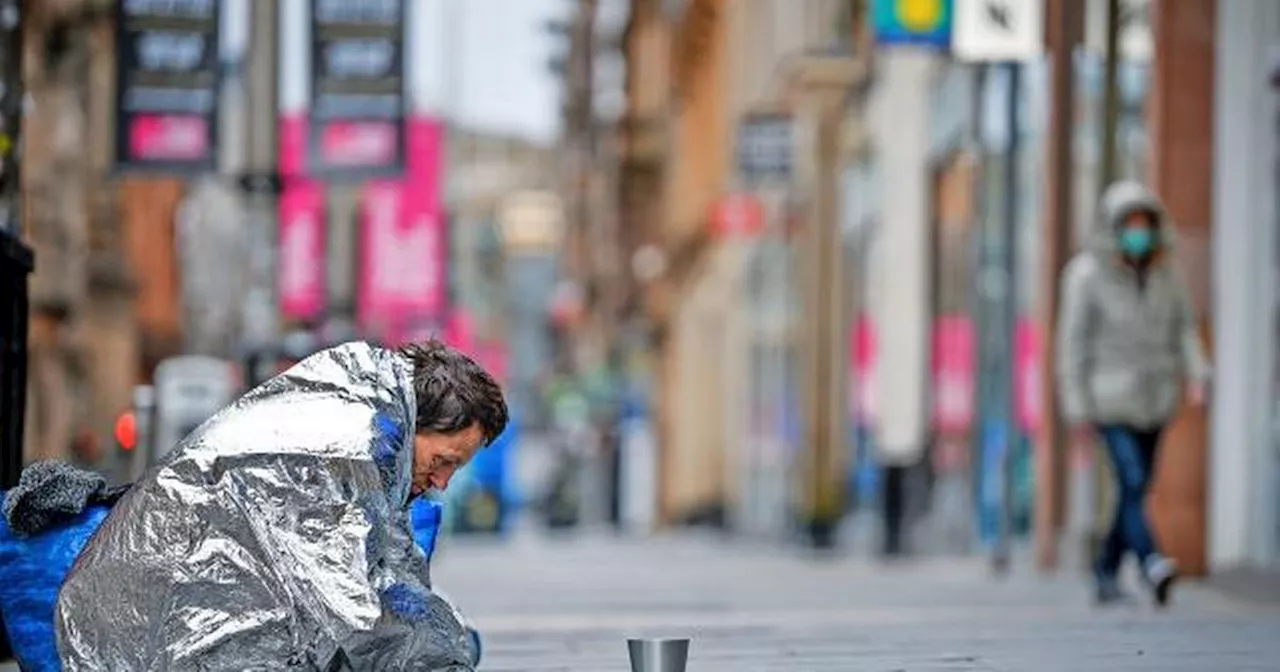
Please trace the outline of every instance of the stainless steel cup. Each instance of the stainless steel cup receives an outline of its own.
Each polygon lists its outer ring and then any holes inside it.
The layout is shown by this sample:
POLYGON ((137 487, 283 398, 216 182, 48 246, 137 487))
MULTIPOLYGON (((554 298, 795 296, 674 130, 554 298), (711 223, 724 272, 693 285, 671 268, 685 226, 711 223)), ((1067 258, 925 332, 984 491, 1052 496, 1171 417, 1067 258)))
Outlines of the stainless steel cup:
POLYGON ((632 672, 685 672, 690 643, 690 638, 642 639, 633 638, 627 640, 632 672))

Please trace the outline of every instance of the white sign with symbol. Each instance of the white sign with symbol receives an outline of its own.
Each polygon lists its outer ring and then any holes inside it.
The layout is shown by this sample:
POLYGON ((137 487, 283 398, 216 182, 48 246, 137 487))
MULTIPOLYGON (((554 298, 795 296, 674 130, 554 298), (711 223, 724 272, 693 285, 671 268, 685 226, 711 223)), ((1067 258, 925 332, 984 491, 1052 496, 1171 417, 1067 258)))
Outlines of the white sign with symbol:
POLYGON ((970 62, 1000 62, 1032 60, 1043 54, 1044 0, 955 0, 952 40, 952 52, 958 60, 970 62))

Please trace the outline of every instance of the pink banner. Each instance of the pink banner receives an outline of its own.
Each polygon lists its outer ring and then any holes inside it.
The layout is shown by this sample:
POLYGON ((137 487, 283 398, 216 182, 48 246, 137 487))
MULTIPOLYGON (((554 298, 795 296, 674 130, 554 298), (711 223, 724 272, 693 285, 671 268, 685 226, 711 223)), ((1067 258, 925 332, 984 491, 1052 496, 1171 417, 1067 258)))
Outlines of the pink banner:
POLYGON ((1017 420, 1021 429, 1034 436, 1040 430, 1042 413, 1042 400, 1040 358, 1040 340, 1038 326, 1033 318, 1019 318, 1016 328, 1014 345, 1015 353, 1015 399, 1017 420))
POLYGON ((850 375, 852 387, 849 396, 850 412, 855 421, 861 426, 869 426, 874 422, 876 415, 876 359, 877 355, 876 332, 873 320, 869 316, 860 315, 855 320, 850 336, 850 375))
POLYGON ((132 118, 129 130, 129 150, 131 159, 149 161, 186 161, 204 158, 210 152, 208 120, 203 116, 145 115, 132 118))
POLYGON ((374 182, 366 186, 361 207, 359 291, 359 318, 362 326, 372 334, 385 338, 402 338, 418 331, 422 325, 441 320, 447 307, 447 237, 440 196, 441 125, 436 119, 417 118, 410 121, 407 174, 403 180, 374 182))
POLYGON ((335 166, 379 166, 394 163, 397 157, 399 134, 397 125, 390 122, 357 121, 332 122, 321 129, 318 141, 319 158, 325 164, 335 166))
POLYGON ((324 190, 318 183, 294 181, 287 184, 279 200, 279 258, 278 271, 280 310, 284 317, 302 320, 314 319, 324 312, 326 301, 326 235, 327 227, 324 190))
POLYGON ((407 149, 406 162, 406 170, 409 177, 417 184, 430 192, 433 206, 439 208, 443 156, 442 147, 444 131, 441 121, 435 118, 423 116, 414 116, 407 121, 406 138, 407 149))
POLYGON ((943 432, 965 432, 970 429, 975 415, 974 400, 975 396, 976 344, 972 321, 965 315, 947 315, 936 318, 933 329, 932 377, 933 381, 932 417, 934 428, 943 432))
POLYGON ((360 208, 358 291, 358 317, 362 326, 373 334, 382 335, 397 326, 403 282, 400 272, 404 257, 399 241, 402 216, 404 191, 400 182, 380 181, 365 185, 360 208))
POLYGON ((287 178, 302 176, 307 172, 307 155, 309 123, 305 113, 299 113, 282 116, 279 123, 279 166, 281 174, 287 178))

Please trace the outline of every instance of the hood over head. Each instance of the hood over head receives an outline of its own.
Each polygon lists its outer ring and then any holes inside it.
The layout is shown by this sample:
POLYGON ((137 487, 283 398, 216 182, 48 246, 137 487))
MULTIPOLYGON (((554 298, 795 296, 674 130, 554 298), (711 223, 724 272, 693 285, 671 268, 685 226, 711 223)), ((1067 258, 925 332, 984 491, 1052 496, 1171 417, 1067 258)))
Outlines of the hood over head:
POLYGON ((1121 181, 1112 184, 1105 192, 1100 202, 1094 228, 1090 235, 1089 246, 1094 252, 1110 256, 1119 253, 1119 232, 1124 219, 1135 212, 1150 212, 1155 219, 1157 236, 1155 254, 1159 255, 1172 249, 1176 244, 1176 230, 1163 204, 1157 196, 1143 184, 1133 181, 1121 181))

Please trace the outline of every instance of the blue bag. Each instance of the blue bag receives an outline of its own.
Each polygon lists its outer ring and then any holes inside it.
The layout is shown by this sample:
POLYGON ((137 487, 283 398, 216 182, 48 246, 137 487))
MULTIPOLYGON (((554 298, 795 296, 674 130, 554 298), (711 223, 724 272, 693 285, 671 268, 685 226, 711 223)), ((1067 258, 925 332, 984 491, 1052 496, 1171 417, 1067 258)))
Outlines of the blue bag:
POLYGON ((60 672, 61 666, 56 646, 54 614, 59 589, 81 551, 108 515, 111 507, 107 504, 94 504, 74 518, 33 537, 19 537, 12 532, 4 518, 0 515, 0 577, 0 609, 16 661, 24 672, 60 672))

